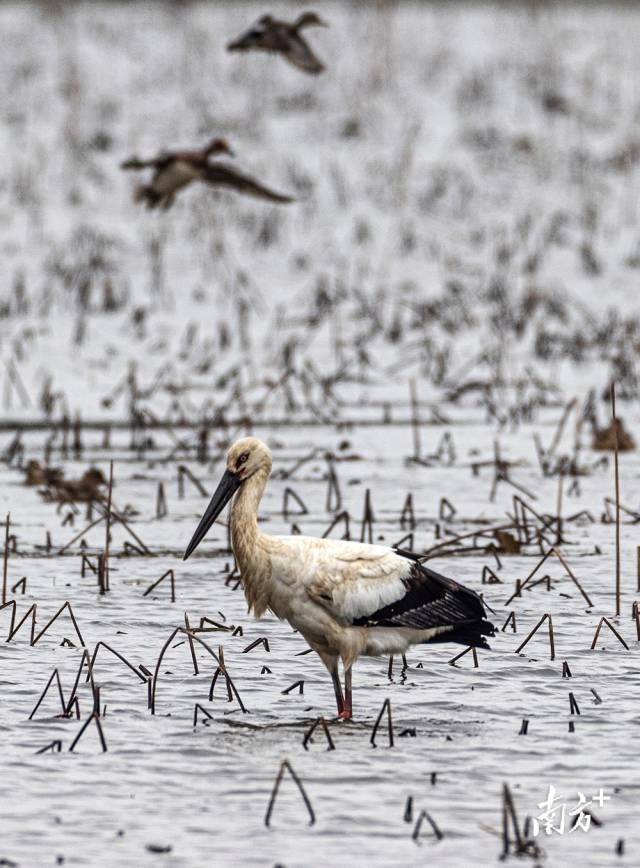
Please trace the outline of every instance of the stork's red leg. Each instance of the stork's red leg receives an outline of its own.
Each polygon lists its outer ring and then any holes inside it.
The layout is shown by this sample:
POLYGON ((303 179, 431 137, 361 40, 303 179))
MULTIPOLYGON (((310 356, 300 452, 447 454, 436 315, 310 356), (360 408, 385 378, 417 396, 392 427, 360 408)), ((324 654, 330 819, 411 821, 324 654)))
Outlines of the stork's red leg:
POLYGON ((343 717, 345 706, 341 683, 340 682, 337 661, 335 667, 330 670, 333 683, 339 717, 343 717))
POLYGON ((352 720, 352 668, 350 667, 345 670, 345 698, 343 710, 339 715, 340 718, 344 720, 352 720))

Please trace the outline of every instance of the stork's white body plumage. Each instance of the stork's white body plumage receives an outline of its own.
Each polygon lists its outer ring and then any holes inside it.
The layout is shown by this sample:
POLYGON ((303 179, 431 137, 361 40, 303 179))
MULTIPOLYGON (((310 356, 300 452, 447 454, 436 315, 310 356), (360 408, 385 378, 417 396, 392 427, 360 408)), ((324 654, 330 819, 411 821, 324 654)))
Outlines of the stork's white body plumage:
POLYGON ((251 436, 238 441, 228 453, 227 470, 184 556, 189 557, 227 501, 234 495, 231 517, 231 540, 250 610, 259 617, 269 610, 292 625, 321 657, 332 676, 340 717, 351 718, 351 668, 360 655, 403 654, 411 644, 438 641, 455 641, 487 647, 484 635, 493 635, 494 627, 484 619, 483 601, 473 592, 420 564, 415 557, 382 546, 303 536, 270 536, 259 531, 257 511, 271 470, 271 455, 265 444, 251 436), (344 700, 338 673, 339 659, 344 665, 346 696, 344 700))
POLYGON ((347 667, 360 655, 402 654, 413 641, 422 641, 443 631, 443 627, 423 631, 375 626, 354 626, 353 622, 402 599, 407 591, 405 582, 409 579, 412 562, 383 546, 301 536, 274 536, 264 540, 271 566, 269 608, 281 619, 286 619, 303 635, 314 649, 341 657, 347 667))

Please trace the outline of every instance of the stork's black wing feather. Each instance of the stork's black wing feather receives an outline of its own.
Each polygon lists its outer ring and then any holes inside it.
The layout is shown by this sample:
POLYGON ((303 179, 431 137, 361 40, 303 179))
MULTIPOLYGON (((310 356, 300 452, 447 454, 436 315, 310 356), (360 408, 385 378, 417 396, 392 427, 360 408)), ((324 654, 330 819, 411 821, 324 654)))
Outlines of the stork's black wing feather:
POLYGON ((483 635, 494 635, 495 627, 485 619, 485 610, 482 600, 475 592, 436 572, 411 558, 412 563, 409 575, 402 580, 407 592, 398 600, 354 621, 354 626, 403 627, 428 630, 437 627, 451 627, 452 629, 436 637, 431 641, 453 641, 487 646, 483 635))

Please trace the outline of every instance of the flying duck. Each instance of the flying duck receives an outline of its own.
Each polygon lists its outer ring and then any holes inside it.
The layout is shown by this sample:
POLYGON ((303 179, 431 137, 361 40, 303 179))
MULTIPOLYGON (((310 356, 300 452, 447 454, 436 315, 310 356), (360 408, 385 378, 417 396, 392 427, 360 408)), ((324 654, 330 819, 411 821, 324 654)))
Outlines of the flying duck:
POLYGON ((262 16, 253 27, 227 46, 228 52, 238 51, 259 50, 279 54, 295 67, 309 74, 317 74, 323 71, 325 67, 314 53, 301 32, 305 27, 316 26, 328 26, 315 12, 304 12, 295 22, 290 23, 278 20, 269 15, 262 16))
POLYGON ((149 168, 153 170, 150 183, 138 185, 134 192, 134 201, 143 203, 149 208, 161 207, 166 210, 173 204, 176 194, 194 181, 201 181, 216 187, 225 187, 237 190, 238 192, 279 203, 287 203, 293 201, 292 197, 275 192, 258 181, 238 171, 225 163, 210 160, 211 156, 218 154, 234 155, 226 139, 216 138, 200 150, 166 151, 151 159, 142 160, 137 157, 130 158, 121 163, 121 168, 125 170, 143 170, 149 168))

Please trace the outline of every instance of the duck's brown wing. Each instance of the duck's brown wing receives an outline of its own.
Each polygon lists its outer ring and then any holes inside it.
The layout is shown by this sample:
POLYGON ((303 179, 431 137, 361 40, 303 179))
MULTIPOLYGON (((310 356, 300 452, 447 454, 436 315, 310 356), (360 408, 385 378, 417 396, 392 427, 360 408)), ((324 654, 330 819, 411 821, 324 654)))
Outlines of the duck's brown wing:
POLYGON ((144 160, 134 156, 120 163, 120 168, 124 170, 140 170, 148 168, 154 168, 160 170, 166 167, 173 160, 175 155, 170 152, 162 152, 155 157, 144 160))
POLYGON ((302 70, 310 74, 320 74, 325 68, 324 66, 311 49, 305 39, 298 34, 292 36, 288 43, 286 50, 282 52, 284 57, 293 65, 302 70))
POLYGON ((295 199, 285 194, 281 194, 267 187, 258 181, 226 165, 211 162, 202 172, 201 179, 214 186, 228 187, 234 189, 243 194, 250 195, 270 201, 280 203, 290 203, 295 199))

